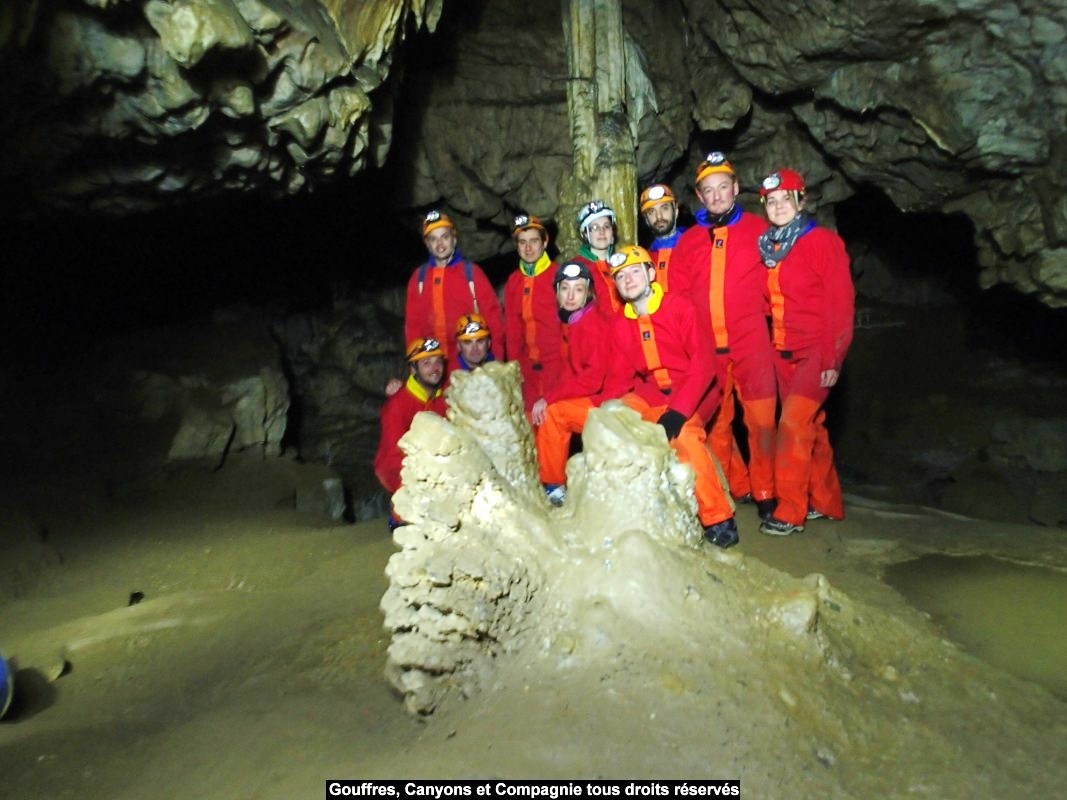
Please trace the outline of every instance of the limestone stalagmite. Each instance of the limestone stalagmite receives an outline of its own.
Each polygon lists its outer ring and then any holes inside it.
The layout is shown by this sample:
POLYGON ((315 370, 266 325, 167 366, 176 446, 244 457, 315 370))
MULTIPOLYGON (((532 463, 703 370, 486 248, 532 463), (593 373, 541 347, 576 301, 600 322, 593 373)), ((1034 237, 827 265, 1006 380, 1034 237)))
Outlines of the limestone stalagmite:
POLYGON ((387 563, 389 586, 380 603, 391 638, 386 674, 415 714, 445 713, 449 732, 468 749, 486 741, 485 764, 506 751, 518 774, 583 775, 609 764, 631 775, 661 774, 665 762, 692 778, 744 775, 744 785, 761 796, 846 797, 919 795, 925 797, 990 796, 1015 784, 1016 776, 1053 791, 1064 770, 1041 763, 1056 746, 1044 731, 1062 731, 1062 710, 1041 689, 1021 684, 991 692, 1004 676, 946 643, 924 619, 894 617, 880 608, 855 601, 819 575, 792 578, 745 554, 745 531, 740 546, 725 552, 704 544, 695 513, 691 472, 678 464, 661 430, 616 402, 591 412, 583 437, 584 451, 568 461, 569 495, 562 509, 550 508, 537 482, 515 365, 494 364, 454 377, 447 418, 420 414, 401 444, 406 456, 396 510, 412 524, 395 530, 399 550, 387 563), (640 730, 620 762, 618 730, 640 730), (1011 751, 1014 770, 987 769, 1011 751))

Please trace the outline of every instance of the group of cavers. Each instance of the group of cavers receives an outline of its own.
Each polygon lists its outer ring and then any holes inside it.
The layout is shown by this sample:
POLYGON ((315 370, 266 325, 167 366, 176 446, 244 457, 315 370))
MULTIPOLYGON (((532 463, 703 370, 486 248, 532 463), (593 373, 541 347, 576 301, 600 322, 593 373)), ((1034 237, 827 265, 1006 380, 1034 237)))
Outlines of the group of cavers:
MULTIPOLYGON (((805 180, 791 169, 770 173, 758 188, 766 220, 741 208, 737 172, 721 152, 710 153, 695 169, 696 225, 680 230, 677 198, 666 184, 649 185, 640 195, 639 211, 654 237, 649 247, 616 244, 615 212, 598 199, 581 208, 576 222, 583 242, 578 255, 557 265, 548 256, 549 231, 536 216, 515 216, 513 234, 520 265, 505 282, 502 311, 494 288, 481 269, 458 251, 456 229, 447 215, 431 210, 421 229, 429 260, 414 270, 407 287, 405 323, 409 377, 387 386, 375 472, 390 494, 399 489, 403 455, 397 443, 420 410, 444 414, 443 388, 451 371, 472 369, 497 358, 519 362, 526 414, 534 429, 541 481, 552 505, 566 503, 566 464, 573 435, 582 433, 589 410, 615 398, 661 428, 680 461, 691 466, 699 518, 707 541, 724 549, 740 541, 732 500, 756 504, 764 534, 787 535, 803 530, 807 520, 844 518, 843 499, 825 423, 824 401, 837 381, 853 334, 854 294, 848 256, 839 236, 814 222, 804 211, 805 180), (738 402, 747 434, 747 464, 733 433, 738 402)), ((390 527, 404 523, 393 514, 390 527)))

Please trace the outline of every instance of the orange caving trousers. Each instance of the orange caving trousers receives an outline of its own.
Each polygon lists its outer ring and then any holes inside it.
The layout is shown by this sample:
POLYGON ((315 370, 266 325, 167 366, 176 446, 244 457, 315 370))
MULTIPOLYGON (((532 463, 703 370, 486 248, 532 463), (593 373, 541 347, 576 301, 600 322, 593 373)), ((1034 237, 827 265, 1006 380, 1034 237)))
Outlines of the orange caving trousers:
POLYGON ((733 424, 736 414, 732 368, 732 364, 728 364, 726 369, 722 387, 722 400, 708 433, 708 444, 723 469, 732 496, 737 500, 750 493, 751 489, 748 469, 737 443, 734 433, 733 424))
POLYGON ((819 387, 819 356, 795 353, 792 358, 776 365, 782 393, 782 412, 778 427, 775 475, 778 504, 773 516, 787 522, 803 526, 809 506, 833 519, 843 519, 844 509, 840 484, 833 460, 833 454, 825 424, 825 411, 823 407, 829 390, 819 387))
POLYGON ((558 401, 548 405, 543 422, 536 430, 536 442, 541 482, 547 484, 566 484, 565 467, 569 452, 572 435, 583 431, 588 413, 595 406, 590 399, 582 397, 558 401))
MULTIPOLYGON (((721 471, 710 449, 707 445, 704 424, 699 415, 694 415, 687 420, 678 436, 669 442, 681 463, 689 465, 694 473, 694 488, 698 509, 698 514, 701 524, 706 527, 734 516, 734 505, 727 496, 720 476, 721 471)), ((668 409, 667 405, 650 406, 647 401, 635 394, 629 394, 620 399, 624 404, 639 413, 644 420, 655 423, 668 409)))
POLYGON ((777 403, 772 386, 769 396, 752 400, 746 399, 734 377, 735 362, 728 362, 724 370, 723 387, 723 400, 718 413, 714 418, 709 437, 709 444, 716 457, 722 464, 733 496, 739 498, 750 492, 756 501, 773 498, 775 494, 775 442, 776 436, 775 415, 777 403), (735 395, 744 410, 744 424, 747 430, 750 458, 746 467, 734 435, 733 424, 736 413, 735 395))

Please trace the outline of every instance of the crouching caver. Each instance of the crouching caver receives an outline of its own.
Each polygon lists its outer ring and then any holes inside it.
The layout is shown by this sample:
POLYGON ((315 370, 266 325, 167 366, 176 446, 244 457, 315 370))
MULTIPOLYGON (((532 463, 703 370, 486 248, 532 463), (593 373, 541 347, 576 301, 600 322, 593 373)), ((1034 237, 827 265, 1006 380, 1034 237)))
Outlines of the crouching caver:
POLYGON ((609 258, 612 279, 625 308, 612 324, 610 340, 614 352, 605 389, 606 397, 620 396, 623 403, 638 412, 644 419, 661 425, 680 462, 689 465, 694 473, 698 514, 708 541, 723 548, 739 543, 733 505, 723 489, 719 470, 707 445, 704 424, 696 410, 712 386, 717 371, 710 348, 703 342, 693 305, 681 295, 666 294, 655 281, 656 269, 646 249, 633 245, 621 248, 609 258))
POLYGON ((609 357, 609 323, 597 312, 592 273, 583 261, 573 260, 562 264, 556 271, 554 285, 561 323, 562 348, 564 368, 559 382, 534 403, 531 416, 535 425, 540 476, 550 502, 559 506, 565 499, 565 467, 572 435, 582 432, 589 410, 601 404, 609 357))
MULTIPOLYGON (((384 489, 392 495, 400 488, 403 456, 398 442, 410 427, 415 415, 423 410, 445 416, 446 404, 442 390, 445 374, 445 353, 435 338, 417 338, 410 343, 406 355, 410 373, 403 387, 387 398, 381 409, 381 436, 374 462, 374 471, 384 489)), ((389 525, 391 529, 404 524, 393 512, 390 516, 389 525)))

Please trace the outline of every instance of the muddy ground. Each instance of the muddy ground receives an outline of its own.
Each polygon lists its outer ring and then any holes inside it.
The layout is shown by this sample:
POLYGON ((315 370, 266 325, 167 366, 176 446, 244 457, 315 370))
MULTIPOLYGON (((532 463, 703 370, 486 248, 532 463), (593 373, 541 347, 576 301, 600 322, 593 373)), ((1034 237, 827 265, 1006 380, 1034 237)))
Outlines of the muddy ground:
MULTIPOLYGON (((234 455, 217 471, 167 465, 162 460, 169 432, 123 413, 92 385, 84 363, 22 377, 4 392, 3 558, 0 562, 0 646, 17 668, 18 697, 0 728, 0 795, 12 798, 289 798, 321 796, 326 778, 405 777, 740 777, 750 797, 805 796, 804 785, 778 785, 774 776, 810 773, 836 797, 870 785, 866 772, 885 774, 884 796, 973 797, 977 786, 1047 796, 1067 778, 1067 703, 1048 690, 966 655, 955 656, 1003 701, 1012 725, 1021 731, 1019 750, 983 757, 983 776, 955 775, 987 735, 957 719, 959 759, 924 762, 925 776, 908 767, 904 740, 880 757, 855 737, 836 757, 799 747, 789 772, 780 771, 781 741, 739 764, 722 757, 721 731, 748 725, 743 690, 725 710, 711 697, 676 692, 689 707, 684 725, 672 730, 669 710, 643 706, 644 689, 620 670, 611 671, 616 701, 592 699, 585 684, 549 674, 518 676, 468 700, 455 698, 425 720, 409 716, 382 676, 387 644, 377 604, 386 586, 383 570, 394 547, 383 520, 338 524, 295 508, 296 492, 325 478, 326 469, 285 456, 234 455), (692 704, 709 703, 706 729, 693 725, 692 704), (908 780, 893 784, 895 770, 908 780)), ((1006 521, 982 520, 888 497, 885 476, 869 469, 849 484, 849 517, 842 522, 814 521, 803 534, 785 539, 760 536, 752 506, 739 509, 743 543, 734 551, 795 576, 822 573, 834 588, 927 637, 945 637, 944 630, 883 580, 884 567, 928 552, 981 553, 1067 571, 1067 535, 1059 527, 1006 521)), ((975 697, 975 718, 996 720, 996 698, 975 697)), ((976 483, 968 503, 989 505, 988 485, 976 483)), ((968 491, 956 480, 953 495, 968 491)))

